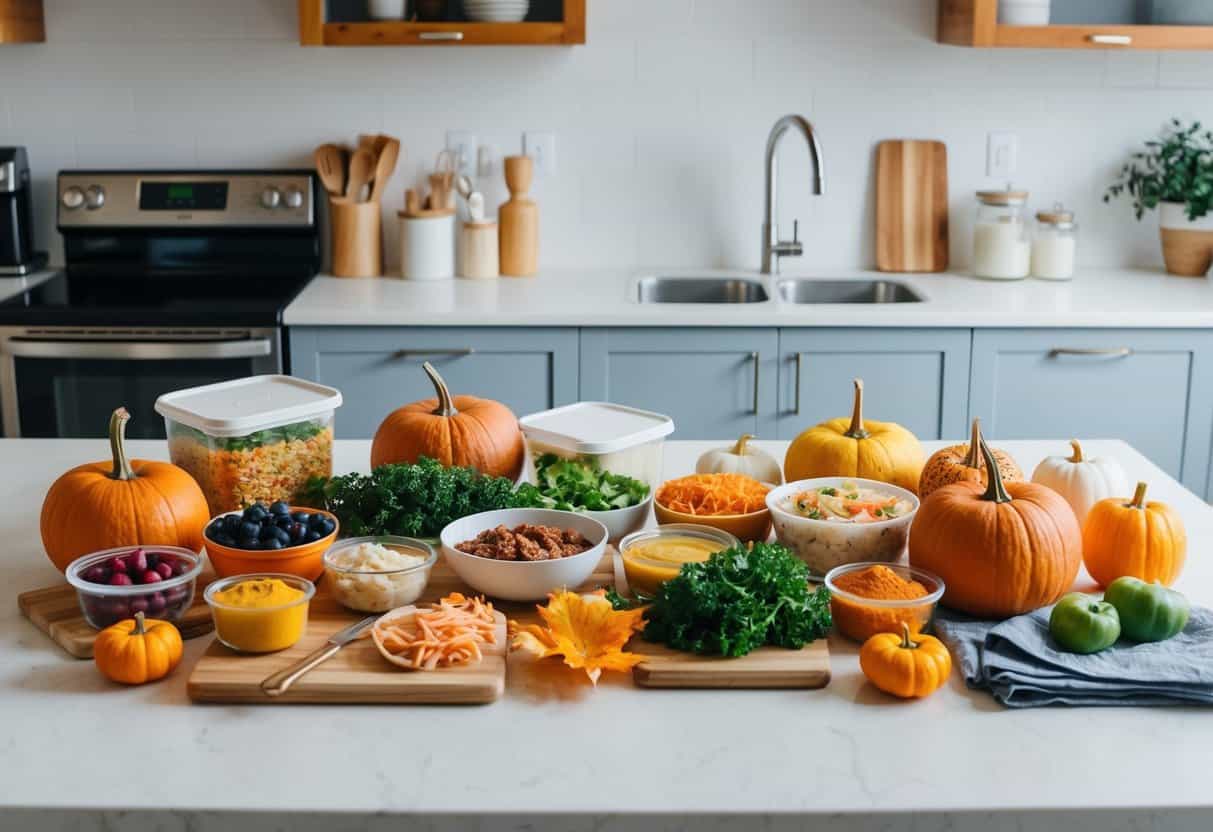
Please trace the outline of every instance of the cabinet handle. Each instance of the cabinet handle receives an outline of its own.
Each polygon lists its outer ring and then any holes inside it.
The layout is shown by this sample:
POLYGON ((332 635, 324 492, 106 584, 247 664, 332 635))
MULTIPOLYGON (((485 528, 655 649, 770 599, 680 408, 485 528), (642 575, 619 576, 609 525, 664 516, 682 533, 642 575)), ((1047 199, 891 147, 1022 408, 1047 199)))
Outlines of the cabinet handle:
POLYGON ((474 354, 474 348, 469 348, 439 349, 404 349, 393 352, 392 357, 396 359, 403 359, 428 356, 438 356, 457 357, 468 356, 474 354))
POLYGON ((795 356, 795 373, 794 396, 794 406, 791 413, 797 416, 801 415, 801 387, 802 365, 803 354, 798 352, 795 356))
POLYGON ((1062 356, 1078 356, 1120 358, 1132 355, 1132 349, 1127 347, 1119 347, 1117 348, 1053 348, 1048 353, 1048 358, 1054 358, 1062 356))
POLYGON ((760 406, 760 369, 761 357, 759 352, 755 351, 750 354, 750 357, 753 362, 753 399, 751 411, 753 415, 758 415, 760 406))
POLYGON ((1093 44, 1111 46, 1128 46, 1132 45, 1133 39, 1131 35, 1105 34, 1091 34, 1086 37, 1087 41, 1093 44))
POLYGON ((464 37, 463 31, 438 31, 436 32, 422 32, 418 34, 418 39, 426 41, 462 41, 464 37))

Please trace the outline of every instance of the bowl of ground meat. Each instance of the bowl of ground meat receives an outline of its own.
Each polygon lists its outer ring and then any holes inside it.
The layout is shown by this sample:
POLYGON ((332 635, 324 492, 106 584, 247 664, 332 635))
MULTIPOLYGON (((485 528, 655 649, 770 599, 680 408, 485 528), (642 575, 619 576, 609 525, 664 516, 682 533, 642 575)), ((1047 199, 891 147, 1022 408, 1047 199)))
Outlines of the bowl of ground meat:
POLYGON ((557 510, 521 508, 490 511, 467 516, 448 524, 440 534, 442 552, 447 562, 460 578, 474 590, 494 598, 510 601, 542 601, 553 591, 578 588, 587 581, 603 558, 608 537, 607 528, 600 522, 584 514, 557 510))

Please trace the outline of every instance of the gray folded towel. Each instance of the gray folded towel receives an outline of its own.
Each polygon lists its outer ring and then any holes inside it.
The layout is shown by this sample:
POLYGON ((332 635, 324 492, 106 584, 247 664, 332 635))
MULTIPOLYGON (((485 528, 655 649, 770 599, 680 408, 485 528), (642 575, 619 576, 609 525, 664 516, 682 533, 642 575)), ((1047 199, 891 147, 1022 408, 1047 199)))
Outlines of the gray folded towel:
POLYGON ((934 631, 946 643, 970 688, 989 690, 997 701, 1008 707, 1032 707, 1045 705, 1106 706, 1175 705, 1213 705, 1213 611, 1193 607, 1186 629, 1168 641, 1140 645, 1121 639, 1113 647, 1091 656, 1062 652, 1049 634, 1048 622, 1052 607, 999 622, 975 620, 941 608, 935 617, 934 631))

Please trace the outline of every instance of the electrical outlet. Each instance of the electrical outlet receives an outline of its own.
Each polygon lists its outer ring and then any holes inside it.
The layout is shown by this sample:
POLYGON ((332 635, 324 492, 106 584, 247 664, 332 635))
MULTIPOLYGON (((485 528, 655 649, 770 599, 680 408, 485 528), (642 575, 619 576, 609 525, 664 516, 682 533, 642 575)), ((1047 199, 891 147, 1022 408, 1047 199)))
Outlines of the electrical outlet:
POLYGON ((524 154, 533 158, 536 175, 551 176, 556 174, 556 138, 554 132, 540 131, 529 131, 524 133, 523 142, 524 154))
POLYGON ((1018 138, 1015 133, 1008 131, 993 131, 988 134, 987 145, 986 172, 987 177, 1010 182, 1016 174, 1018 150, 1018 138))
POLYGON ((496 168, 496 161, 498 154, 496 147, 491 145, 482 145, 478 148, 477 157, 477 177, 484 179, 491 177, 495 174, 496 168))
POLYGON ((456 173, 472 175, 476 165, 477 141, 476 136, 469 131, 461 130, 449 130, 446 135, 446 149, 453 155, 456 173))

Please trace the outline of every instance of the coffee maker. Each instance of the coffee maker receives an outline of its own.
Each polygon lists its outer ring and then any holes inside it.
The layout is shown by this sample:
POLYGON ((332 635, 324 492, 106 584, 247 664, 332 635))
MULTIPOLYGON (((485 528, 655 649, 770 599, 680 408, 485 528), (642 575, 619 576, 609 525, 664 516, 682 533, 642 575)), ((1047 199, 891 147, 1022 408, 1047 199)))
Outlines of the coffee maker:
POLYGON ((43 268, 46 263, 46 253, 34 251, 33 224, 30 173, 27 154, 24 147, 0 147, 0 278, 25 275, 43 268))

